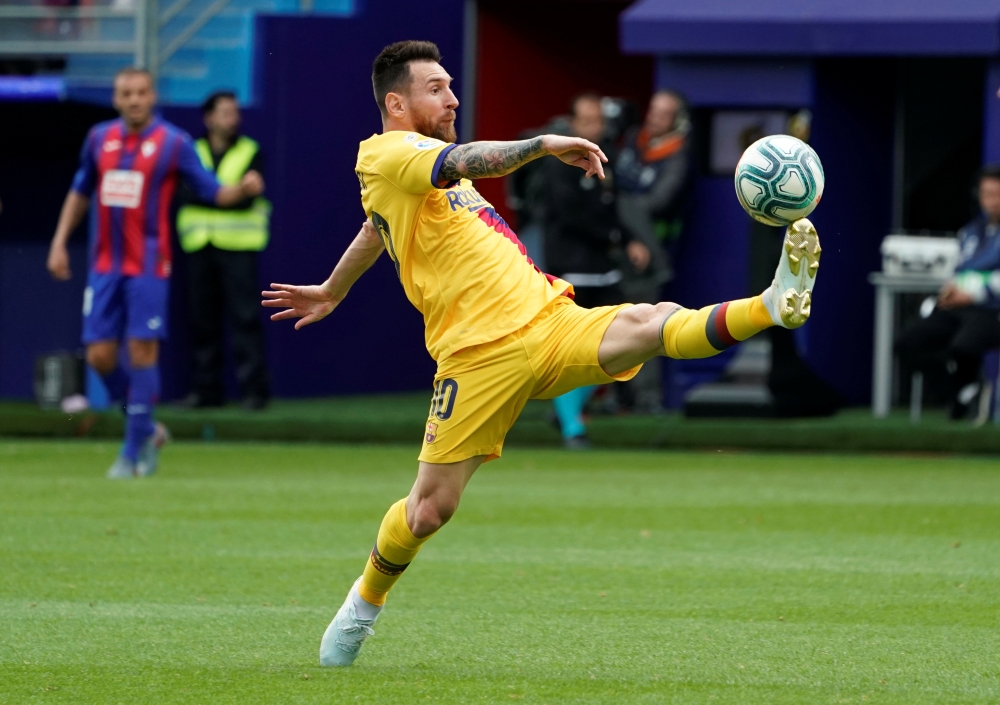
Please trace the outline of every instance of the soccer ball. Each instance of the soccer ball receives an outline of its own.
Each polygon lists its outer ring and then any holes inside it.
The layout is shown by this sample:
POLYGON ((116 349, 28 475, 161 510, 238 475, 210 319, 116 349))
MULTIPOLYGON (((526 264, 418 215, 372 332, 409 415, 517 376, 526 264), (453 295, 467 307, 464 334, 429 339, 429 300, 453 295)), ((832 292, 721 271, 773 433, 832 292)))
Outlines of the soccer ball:
POLYGON ((735 175, 735 188, 740 203, 750 216, 762 223, 773 226, 784 226, 809 215, 819 202, 823 193, 825 181, 823 169, 816 152, 803 141, 789 135, 775 135, 760 139, 747 148, 738 163, 735 175))

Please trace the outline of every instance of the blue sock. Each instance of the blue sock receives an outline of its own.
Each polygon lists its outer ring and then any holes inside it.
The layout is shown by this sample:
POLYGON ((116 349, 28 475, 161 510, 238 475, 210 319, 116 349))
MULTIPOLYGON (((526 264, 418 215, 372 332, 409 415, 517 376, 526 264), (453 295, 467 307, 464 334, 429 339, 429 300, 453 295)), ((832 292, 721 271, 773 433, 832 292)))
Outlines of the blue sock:
POLYGON ((125 442, 122 451, 122 456, 134 463, 137 459, 142 444, 154 432, 153 415, 154 404, 159 394, 160 379, 158 367, 131 369, 126 412, 125 442))
POLYGON ((128 374, 120 364, 111 373, 101 376, 108 393, 108 400, 112 402, 125 400, 126 393, 129 379, 128 374))
POLYGON ((556 414, 559 419, 563 438, 568 439, 586 434, 586 427, 583 421, 582 412, 597 386, 588 386, 575 389, 552 400, 556 414))

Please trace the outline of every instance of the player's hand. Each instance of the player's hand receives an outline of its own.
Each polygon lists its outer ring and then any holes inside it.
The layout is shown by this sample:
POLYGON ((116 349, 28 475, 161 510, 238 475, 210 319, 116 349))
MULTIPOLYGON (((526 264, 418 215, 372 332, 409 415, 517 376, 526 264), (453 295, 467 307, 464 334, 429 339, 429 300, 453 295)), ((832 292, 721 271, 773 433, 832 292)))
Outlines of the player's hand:
POLYGON ((641 242, 633 240, 626 247, 626 253, 630 262, 638 273, 644 272, 649 265, 651 258, 651 254, 648 248, 641 242))
POLYGON ((556 135, 542 135, 542 145, 545 150, 567 164, 586 170, 586 178, 595 175, 602 179, 605 178, 603 164, 609 160, 597 144, 581 138, 556 135))
POLYGON ((947 310, 965 307, 973 304, 974 300, 971 296, 950 283, 944 286, 939 293, 938 304, 942 309, 947 310))
POLYGON ((249 170, 242 178, 240 184, 241 188, 247 197, 255 197, 261 195, 265 189, 265 184, 263 178, 260 173, 254 170, 249 170))
POLYGON ((50 249, 47 260, 47 269, 52 277, 59 281, 68 281, 72 276, 69 257, 67 249, 64 245, 53 243, 50 249))
POLYGON ((294 326, 296 330, 323 319, 333 311, 339 303, 323 285, 299 286, 271 283, 272 290, 262 292, 264 307, 287 309, 273 314, 270 318, 275 321, 298 318, 294 326))

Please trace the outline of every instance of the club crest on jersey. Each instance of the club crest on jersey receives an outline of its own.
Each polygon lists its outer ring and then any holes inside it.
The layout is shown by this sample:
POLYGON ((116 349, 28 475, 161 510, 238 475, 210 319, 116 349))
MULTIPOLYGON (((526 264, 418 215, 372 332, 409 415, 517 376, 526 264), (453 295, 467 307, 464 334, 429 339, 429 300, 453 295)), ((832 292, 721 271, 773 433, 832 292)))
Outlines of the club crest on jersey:
POLYGON ((143 142, 141 146, 141 151, 144 157, 148 158, 156 151, 157 147, 155 142, 148 140, 143 142))
POLYGON ((437 434, 438 424, 434 422, 428 422, 427 427, 425 438, 426 442, 430 444, 434 442, 437 434))

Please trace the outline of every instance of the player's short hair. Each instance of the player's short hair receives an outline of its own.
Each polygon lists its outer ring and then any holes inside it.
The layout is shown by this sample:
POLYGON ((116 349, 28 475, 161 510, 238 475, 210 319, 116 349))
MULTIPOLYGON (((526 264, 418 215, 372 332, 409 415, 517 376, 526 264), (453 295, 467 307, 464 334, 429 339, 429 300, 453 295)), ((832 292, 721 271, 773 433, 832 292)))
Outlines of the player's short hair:
POLYGON ((115 73, 112 86, 116 84, 119 78, 128 76, 141 75, 147 78, 151 87, 155 87, 152 75, 148 70, 135 67, 124 67, 115 73))
POLYGON ((205 116, 215 111, 217 105, 220 100, 231 100, 238 103, 237 97, 234 91, 228 90, 219 90, 210 94, 202 104, 201 109, 202 116, 205 116))
POLYGON ((392 44, 384 48, 376 58, 373 64, 372 80, 375 99, 384 118, 387 114, 384 98, 391 92, 399 92, 407 88, 412 77, 409 67, 410 63, 416 61, 429 61, 440 62, 442 57, 436 44, 430 41, 408 40, 392 44))
POLYGON ((982 168, 979 173, 979 183, 987 179, 1000 180, 1000 165, 994 164, 987 165, 982 168))
POLYGON ((577 113, 577 107, 580 102, 585 101, 595 102, 601 104, 602 100, 602 96, 593 91, 586 91, 575 96, 572 101, 570 107, 570 114, 575 117, 577 113))

